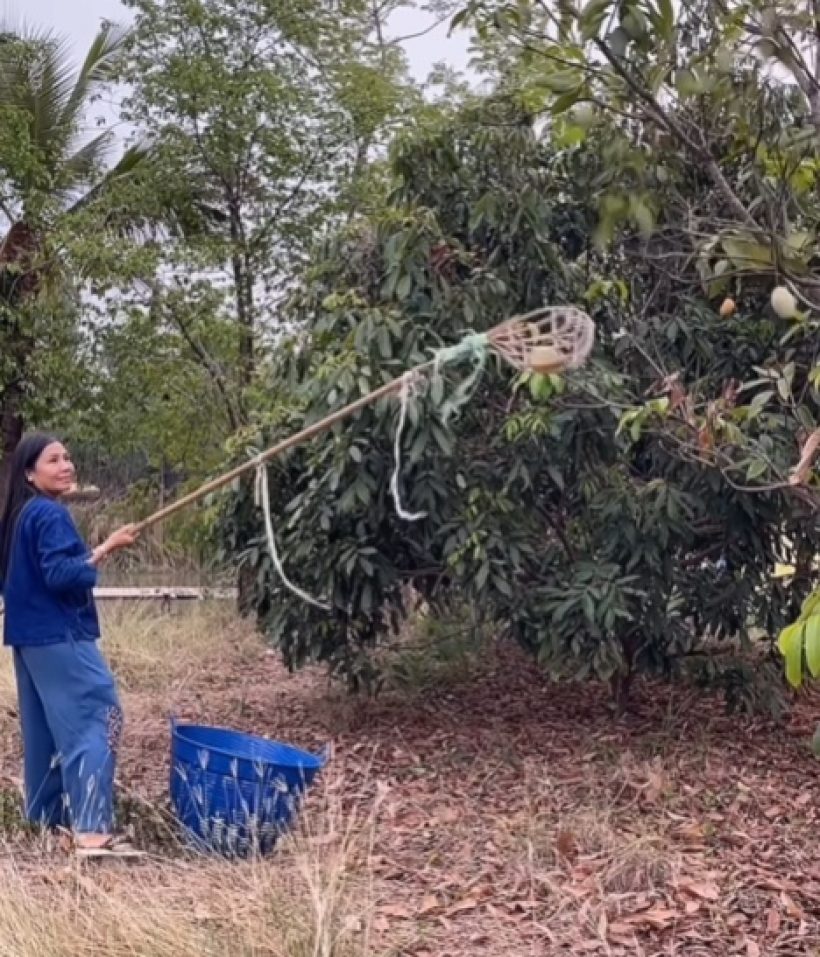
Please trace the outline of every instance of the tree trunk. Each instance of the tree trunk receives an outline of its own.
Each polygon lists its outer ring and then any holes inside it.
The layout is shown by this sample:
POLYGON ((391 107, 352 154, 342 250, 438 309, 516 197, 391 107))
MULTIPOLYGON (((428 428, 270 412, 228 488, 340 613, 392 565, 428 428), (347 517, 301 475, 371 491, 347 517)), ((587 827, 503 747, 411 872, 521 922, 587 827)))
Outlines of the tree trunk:
POLYGON ((4 503, 10 474, 11 457, 24 432, 24 422, 21 411, 22 393, 19 383, 14 383, 5 390, 3 396, 2 413, 0 413, 0 441, 2 445, 2 460, 0 460, 0 503, 4 503))
MULTIPOLYGON (((166 465, 164 455, 160 456, 159 477, 158 509, 162 509, 166 503, 166 465)), ((155 533, 156 543, 161 555, 164 553, 165 539, 165 522, 159 522, 155 529, 155 533)))
POLYGON ((235 299, 238 328, 239 374, 240 386, 244 389, 250 384, 253 375, 255 358, 254 353, 254 344, 253 311, 247 295, 248 285, 248 279, 243 258, 240 254, 236 253, 232 257, 232 262, 235 290, 235 299))
POLYGON ((635 657, 640 647, 640 638, 638 634, 632 633, 623 637, 621 641, 626 667, 623 671, 616 673, 609 681, 616 713, 619 717, 624 715, 629 709, 631 705, 630 697, 634 672, 634 665, 635 657))
POLYGON ((28 362, 34 347, 33 339, 23 331, 19 311, 25 302, 35 297, 42 277, 42 270, 37 268, 40 243, 36 232, 27 222, 14 222, 0 244, 0 306, 2 310, 3 352, 14 360, 14 378, 3 389, 0 420, 0 508, 5 500, 10 475, 11 457, 23 434, 25 426, 22 410, 28 362))
POLYGON ((630 705, 630 697, 633 674, 630 666, 630 670, 623 672, 619 672, 610 679, 610 688, 616 715, 620 717, 627 713, 630 705))
POLYGON ((228 203, 230 222, 230 235, 232 244, 231 261, 234 284, 234 292, 238 329, 239 375, 241 389, 246 388, 251 382, 255 366, 254 343, 254 313, 253 290, 254 278, 248 265, 244 226, 240 201, 235 197, 231 197, 228 203))
POLYGON ((237 611, 241 618, 248 618, 255 614, 254 600, 254 589, 256 570, 249 563, 245 563, 239 567, 237 578, 237 611))
MULTIPOLYGON (((253 293, 254 277, 247 261, 244 226, 240 201, 233 195, 228 202, 230 218, 230 234, 233 247, 231 257, 238 331, 239 373, 239 393, 240 409, 244 409, 244 390, 251 384, 255 370, 254 327, 254 311, 253 293)), ((238 592, 238 608, 241 615, 248 615, 252 605, 253 576, 240 569, 237 582, 238 592)), ((252 478, 244 475, 240 480, 244 494, 250 495, 252 478)))

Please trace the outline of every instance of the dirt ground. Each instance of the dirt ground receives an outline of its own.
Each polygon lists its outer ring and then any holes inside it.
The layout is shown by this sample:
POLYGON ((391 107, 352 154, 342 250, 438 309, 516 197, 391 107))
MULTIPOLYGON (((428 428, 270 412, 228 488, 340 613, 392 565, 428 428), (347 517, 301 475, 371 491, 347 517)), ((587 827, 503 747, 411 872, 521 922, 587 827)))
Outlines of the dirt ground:
MULTIPOLYGON (((288 674, 275 657, 238 625, 220 622, 218 633, 192 656, 169 644, 138 657, 139 637, 110 645, 110 657, 121 678, 127 724, 120 771, 122 793, 131 806, 167 806, 170 716, 250 731, 314 750, 331 746, 332 760, 304 813, 315 823, 333 806, 365 840, 344 859, 351 881, 369 901, 356 920, 368 922, 367 944, 356 950, 293 950, 286 953, 404 955, 408 957, 566 955, 820 955, 820 764, 807 745, 820 711, 818 693, 803 693, 784 724, 725 714, 721 701, 683 687, 644 683, 636 689, 637 715, 614 719, 604 688, 553 685, 514 649, 491 648, 478 659, 372 701, 354 701, 329 685, 323 671, 288 674)), ((12 697, 2 699, 0 778, 8 789, 19 785, 19 744, 12 697)), ((173 868, 173 851, 150 846, 145 868, 173 868)), ((5 857, 23 858, 28 851, 12 842, 5 857)))

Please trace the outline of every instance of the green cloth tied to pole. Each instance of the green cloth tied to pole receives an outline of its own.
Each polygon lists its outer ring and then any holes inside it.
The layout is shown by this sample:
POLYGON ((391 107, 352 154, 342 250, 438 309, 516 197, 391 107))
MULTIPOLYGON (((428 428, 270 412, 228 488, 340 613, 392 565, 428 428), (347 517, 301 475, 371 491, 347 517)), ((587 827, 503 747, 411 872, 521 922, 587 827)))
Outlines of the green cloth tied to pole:
MULTIPOLYGON (((472 360, 473 368, 470 374, 457 388, 452 396, 442 405, 441 416, 444 423, 467 402, 476 389, 487 360, 489 338, 487 333, 469 333, 457 344, 434 351, 432 377, 441 377, 442 366, 468 359, 472 360)), ((411 513, 405 510, 401 503, 399 491, 399 480, 401 472, 401 440, 405 425, 409 403, 415 386, 416 374, 411 370, 403 375, 400 393, 400 415, 394 442, 395 467, 391 479, 390 488, 398 516, 406 521, 414 522, 426 517, 426 512, 411 513)))
POLYGON ((455 345, 439 349, 434 352, 433 376, 439 377, 443 366, 466 360, 472 361, 473 367, 468 377, 461 382, 452 395, 442 406, 441 416, 445 423, 467 403, 477 388, 486 365, 489 348, 489 337, 487 333, 471 332, 455 345))

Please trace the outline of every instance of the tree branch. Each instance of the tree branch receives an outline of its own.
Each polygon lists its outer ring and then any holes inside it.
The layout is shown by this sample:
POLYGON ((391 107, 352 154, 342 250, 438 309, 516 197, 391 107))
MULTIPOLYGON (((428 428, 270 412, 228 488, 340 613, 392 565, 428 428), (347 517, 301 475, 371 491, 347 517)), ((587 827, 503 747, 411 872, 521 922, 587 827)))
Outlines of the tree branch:
MULTIPOLYGON (((202 366, 209 374, 222 398, 230 426, 236 432, 244 423, 244 417, 234 402, 229 385, 218 365, 208 352, 202 343, 193 335, 188 327, 177 313, 172 312, 171 317, 172 322, 176 325, 184 339, 202 366)), ((153 302, 150 308, 154 310, 153 302)))
POLYGON ((634 79, 604 42, 598 39, 595 45, 620 77, 626 82, 630 89, 645 106, 651 118, 677 139, 701 160, 707 173, 715 184, 732 210, 745 225, 757 233, 759 229, 757 222, 734 191, 719 166, 706 147, 694 141, 685 131, 678 121, 665 112, 651 93, 634 79))

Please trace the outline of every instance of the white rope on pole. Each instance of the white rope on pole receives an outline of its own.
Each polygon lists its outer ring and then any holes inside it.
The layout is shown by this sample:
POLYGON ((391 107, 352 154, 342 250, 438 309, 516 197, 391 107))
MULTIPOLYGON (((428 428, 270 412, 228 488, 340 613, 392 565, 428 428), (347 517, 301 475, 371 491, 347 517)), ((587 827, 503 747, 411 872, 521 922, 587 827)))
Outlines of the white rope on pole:
POLYGON ((408 372, 402 375, 400 393, 400 414, 394 442, 394 456, 395 464, 390 483, 390 489, 398 516, 402 519, 409 522, 415 522, 426 517, 427 512, 409 512, 404 509, 400 499, 399 482, 401 470, 401 442, 405 426, 410 399, 414 392, 417 375, 413 372, 408 372))
POLYGON ((271 559, 277 572, 283 583, 292 593, 308 603, 325 611, 331 611, 330 605, 316 599, 293 583, 286 575, 276 545, 271 513, 267 464, 263 461, 258 459, 256 472, 255 491, 255 502, 257 507, 261 507, 263 513, 268 547, 271 559))

